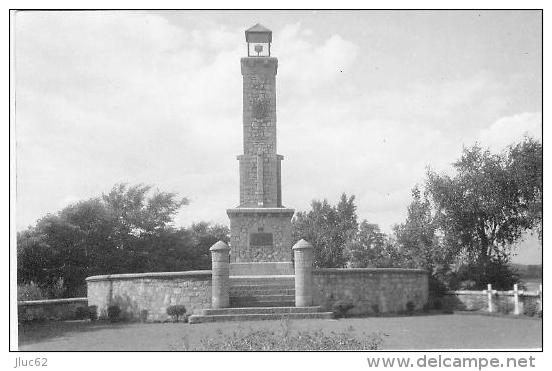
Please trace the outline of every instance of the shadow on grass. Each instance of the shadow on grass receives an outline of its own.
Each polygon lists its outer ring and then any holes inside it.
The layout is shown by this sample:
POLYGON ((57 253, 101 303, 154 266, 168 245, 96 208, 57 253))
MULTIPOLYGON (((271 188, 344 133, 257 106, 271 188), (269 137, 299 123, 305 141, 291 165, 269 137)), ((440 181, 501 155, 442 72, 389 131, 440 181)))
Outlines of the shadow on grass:
POLYGON ((408 317, 422 317, 435 316, 452 315, 457 312, 450 310, 429 310, 428 311, 398 312, 386 313, 354 314, 345 314, 341 316, 335 316, 335 319, 339 319, 344 318, 344 319, 353 318, 385 318, 408 317))
POLYGON ((47 321, 20 323, 18 327, 19 346, 23 345, 35 343, 47 340, 64 337, 73 333, 80 333, 92 331, 96 331, 106 329, 118 329, 126 327, 135 323, 135 322, 113 322, 99 320, 97 321, 91 321, 84 320, 80 321, 47 321))

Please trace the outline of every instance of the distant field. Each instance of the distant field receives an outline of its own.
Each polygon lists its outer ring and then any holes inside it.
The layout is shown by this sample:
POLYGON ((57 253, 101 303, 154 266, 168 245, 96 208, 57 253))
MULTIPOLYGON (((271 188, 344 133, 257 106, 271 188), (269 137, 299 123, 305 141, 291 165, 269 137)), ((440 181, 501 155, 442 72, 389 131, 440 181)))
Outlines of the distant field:
POLYGON ((520 282, 530 291, 538 291, 539 289, 539 287, 542 283, 542 279, 524 279, 520 282))

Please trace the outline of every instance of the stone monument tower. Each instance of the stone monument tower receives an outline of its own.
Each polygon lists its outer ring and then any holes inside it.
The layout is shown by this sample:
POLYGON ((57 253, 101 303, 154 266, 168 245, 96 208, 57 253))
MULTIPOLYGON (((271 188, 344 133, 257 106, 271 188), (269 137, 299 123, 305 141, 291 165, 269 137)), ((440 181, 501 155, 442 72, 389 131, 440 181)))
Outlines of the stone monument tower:
POLYGON ((226 210, 230 219, 231 235, 231 275, 248 274, 290 274, 291 270, 292 245, 291 236, 291 219, 294 213, 293 209, 285 208, 282 204, 281 177, 281 162, 284 158, 277 153, 276 108, 276 78, 278 63, 277 58, 271 56, 270 48, 272 40, 272 32, 259 23, 245 31, 247 46, 247 57, 241 58, 241 73, 243 77, 243 154, 238 155, 240 180, 240 199, 238 207, 226 210))

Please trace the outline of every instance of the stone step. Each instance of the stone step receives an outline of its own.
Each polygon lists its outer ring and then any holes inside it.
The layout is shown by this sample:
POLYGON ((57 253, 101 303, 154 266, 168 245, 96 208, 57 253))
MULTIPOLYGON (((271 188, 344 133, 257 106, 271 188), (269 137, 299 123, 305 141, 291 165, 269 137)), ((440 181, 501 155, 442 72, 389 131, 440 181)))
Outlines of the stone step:
POLYGON ((295 285, 293 284, 267 284, 257 283, 251 282, 253 283, 248 283, 232 284, 231 282, 229 289, 232 290, 243 290, 268 289, 295 289, 295 285))
POLYGON ((254 289, 238 289, 240 290, 232 289, 230 291, 230 296, 247 296, 270 295, 295 295, 295 290, 286 288, 256 288, 254 289))
POLYGON ((242 300, 234 298, 230 298, 230 306, 235 307, 289 307, 295 306, 295 301, 283 300, 242 300))
POLYGON ((288 290, 292 290, 293 292, 295 291, 295 287, 294 286, 290 286, 274 285, 273 286, 267 285, 239 285, 241 286, 231 287, 229 288, 230 292, 245 292, 264 291, 269 290, 273 291, 282 292, 288 290))
POLYGON ((250 295, 236 296, 230 295, 230 300, 257 301, 294 301, 295 299, 295 295, 274 294, 271 294, 267 295, 250 295))
POLYGON ((251 285, 283 285, 287 286, 290 285, 295 286, 295 275, 266 275, 264 276, 229 276, 230 286, 251 285))
POLYGON ((279 313, 266 313, 244 314, 234 314, 212 315, 193 315, 188 318, 190 324, 213 322, 234 321, 263 320, 280 320, 285 318, 290 319, 329 319, 333 318, 333 312, 307 312, 305 313, 289 313, 285 314, 279 313))
POLYGON ((230 286, 230 291, 245 291, 266 290, 294 290, 295 292, 295 285, 237 285, 233 286, 230 286))
POLYGON ((277 314, 300 313, 317 313, 321 311, 321 306, 312 306, 310 307, 250 307, 210 309, 203 309, 202 312, 203 315, 219 315, 242 314, 277 314))

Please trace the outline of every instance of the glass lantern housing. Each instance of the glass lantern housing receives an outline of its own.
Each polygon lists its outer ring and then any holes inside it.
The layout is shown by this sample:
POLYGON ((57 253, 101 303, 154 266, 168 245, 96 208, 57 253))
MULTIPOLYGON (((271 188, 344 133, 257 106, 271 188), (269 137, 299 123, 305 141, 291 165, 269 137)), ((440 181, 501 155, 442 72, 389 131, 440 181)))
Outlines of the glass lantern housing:
POLYGON ((272 38, 272 31, 268 29, 260 24, 256 24, 256 25, 245 31, 248 53, 248 57, 270 57, 270 50, 272 38))

